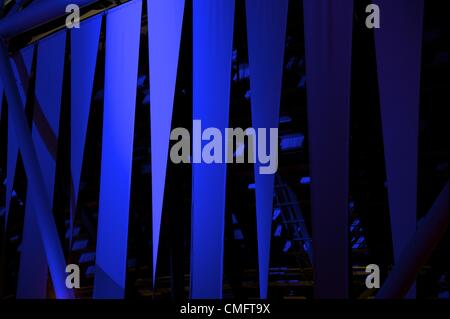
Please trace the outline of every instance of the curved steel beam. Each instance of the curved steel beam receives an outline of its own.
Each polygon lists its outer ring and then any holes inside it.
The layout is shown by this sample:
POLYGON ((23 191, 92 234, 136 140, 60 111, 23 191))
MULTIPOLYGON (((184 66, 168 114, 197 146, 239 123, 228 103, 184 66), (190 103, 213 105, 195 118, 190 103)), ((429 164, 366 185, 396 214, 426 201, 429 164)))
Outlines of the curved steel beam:
POLYGON ((448 226, 449 220, 449 184, 448 182, 425 217, 419 222, 417 230, 400 256, 399 262, 396 264, 385 282, 376 296, 377 299, 394 299, 403 298, 412 285, 420 268, 424 265, 431 255, 433 250, 444 236, 448 226))
POLYGON ((75 4, 80 7, 84 7, 99 1, 97 0, 41 0, 30 4, 30 5, 19 12, 9 15, 0 20, 0 38, 6 39, 10 38, 34 28, 65 15, 66 7, 70 4, 75 4))

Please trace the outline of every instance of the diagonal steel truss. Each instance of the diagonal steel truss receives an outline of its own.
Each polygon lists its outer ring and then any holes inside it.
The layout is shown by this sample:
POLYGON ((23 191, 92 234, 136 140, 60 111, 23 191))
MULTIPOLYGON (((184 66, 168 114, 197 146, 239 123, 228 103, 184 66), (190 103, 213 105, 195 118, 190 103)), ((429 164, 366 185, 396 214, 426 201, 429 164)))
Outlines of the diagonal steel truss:
POLYGON ((26 116, 22 110, 20 97, 16 82, 14 79, 12 68, 5 44, 0 41, 0 73, 5 84, 5 89, 10 107, 11 116, 15 133, 18 140, 27 176, 31 187, 35 192, 31 199, 33 204, 37 209, 36 220, 38 224, 52 279, 56 294, 60 298, 72 298, 74 294, 65 287, 65 273, 66 265, 63 251, 51 209, 50 203, 46 200, 48 197, 46 193, 44 180, 38 163, 36 150, 33 144, 31 134, 27 124, 26 116))

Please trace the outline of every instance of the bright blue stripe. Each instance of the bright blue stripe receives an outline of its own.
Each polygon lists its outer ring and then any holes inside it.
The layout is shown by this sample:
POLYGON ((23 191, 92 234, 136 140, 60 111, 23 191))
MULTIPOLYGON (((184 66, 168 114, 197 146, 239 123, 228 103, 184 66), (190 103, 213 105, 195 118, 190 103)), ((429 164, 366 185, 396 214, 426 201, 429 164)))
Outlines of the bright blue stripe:
MULTIPOLYGON (((278 128, 279 119, 285 40, 288 6, 288 0, 246 0, 248 39, 248 45, 250 76, 252 115, 253 128, 266 128, 267 134, 271 128, 278 128)), ((258 160, 255 166, 256 203, 259 268, 260 292, 260 298, 267 298, 269 266, 271 233, 273 206, 274 180, 275 175, 261 175, 259 171, 261 166, 258 160)), ((269 134, 265 139, 269 142, 269 134)))
POLYGON ((148 13, 150 69, 151 127, 152 184, 153 248, 153 284, 155 280, 160 234, 160 228, 163 205, 170 135, 172 119, 173 105, 176 82, 185 0, 149 0, 148 5, 148 13))
MULTIPOLYGON (((232 51, 234 20, 234 0, 194 0, 193 6, 193 120, 201 120, 203 128, 212 127, 220 129, 223 136, 228 125, 230 94, 232 51)), ((193 164, 192 182, 192 230, 191 253, 191 298, 222 298, 222 290, 225 198, 226 194, 226 164, 193 164)))
MULTIPOLYGON (((81 22, 80 28, 71 30, 71 170, 73 185, 73 203, 77 203, 80 179, 83 161, 84 149, 90 109, 96 63, 97 59, 98 45, 102 20, 101 15, 81 22)), ((70 242, 72 238, 74 213, 71 206, 70 231, 70 242)))
POLYGON ((96 272, 94 291, 94 298, 124 298, 126 271, 129 211, 132 165, 134 127, 139 53, 142 1, 136 0, 123 5, 112 11, 107 15, 105 84, 103 136, 101 171, 99 214, 98 222, 96 272))

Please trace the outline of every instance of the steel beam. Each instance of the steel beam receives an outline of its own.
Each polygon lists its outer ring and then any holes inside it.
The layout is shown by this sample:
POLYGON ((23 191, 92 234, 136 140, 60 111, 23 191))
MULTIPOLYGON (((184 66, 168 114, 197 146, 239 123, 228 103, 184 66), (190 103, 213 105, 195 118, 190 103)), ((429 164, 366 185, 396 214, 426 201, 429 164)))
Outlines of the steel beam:
POLYGON ((66 7, 71 4, 77 5, 81 8, 97 2, 99 0, 42 0, 31 3, 29 6, 18 12, 7 16, 0 21, 0 38, 6 39, 10 38, 46 23, 66 15, 66 7))
POLYGON ((6 94, 8 99, 9 111, 12 117, 13 125, 19 144, 29 185, 34 192, 30 199, 35 208, 36 218, 40 232, 41 238, 45 251, 55 292, 57 297, 66 299, 73 298, 73 292, 65 287, 66 269, 66 265, 63 251, 53 216, 45 185, 30 132, 24 112, 22 111, 20 95, 17 87, 7 50, 3 42, 0 41, 0 71, 4 84, 6 94))

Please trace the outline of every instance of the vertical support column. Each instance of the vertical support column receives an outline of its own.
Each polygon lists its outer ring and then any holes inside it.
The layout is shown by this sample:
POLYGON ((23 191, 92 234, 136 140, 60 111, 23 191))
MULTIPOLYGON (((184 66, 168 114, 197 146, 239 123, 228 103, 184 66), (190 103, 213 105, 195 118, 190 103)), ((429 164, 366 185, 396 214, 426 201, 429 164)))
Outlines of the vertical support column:
POLYGON ((349 163, 349 122, 353 11, 353 0, 338 1, 330 0, 304 0, 304 10, 306 53, 306 61, 309 139, 311 182, 312 230, 313 243, 314 287, 316 298, 347 298, 349 291, 348 215, 349 163))
POLYGON ((235 0, 193 0, 193 118, 202 122, 194 122, 193 135, 194 145, 193 149, 192 196, 191 275, 191 298, 222 298, 222 292, 224 231, 224 222, 226 191, 226 163, 201 163, 202 145, 195 144, 203 137, 208 141, 216 137, 209 134, 202 134, 201 126, 208 128, 217 128, 225 137, 225 129, 228 125, 230 96, 232 52, 235 0))
POLYGON ((142 0, 135 0, 110 11, 106 18, 107 27, 106 45, 105 90, 103 132, 99 212, 97 239, 96 270, 94 286, 94 298, 109 298, 120 299, 124 297, 127 261, 128 226, 133 152, 134 130, 140 40, 142 0))
POLYGON ((72 243, 73 224, 76 212, 80 180, 82 169, 84 154, 84 150, 88 125, 97 58, 102 16, 95 17, 81 22, 81 28, 71 30, 71 135, 71 178, 70 233, 70 243, 72 243))
POLYGON ((150 78, 151 125, 152 187, 153 249, 153 284, 155 284, 160 232, 161 218, 163 206, 170 135, 175 91, 184 12, 185 0, 150 0, 147 2, 148 8, 150 78))
MULTIPOLYGON (((283 68, 288 6, 288 0, 247 0, 246 3, 250 76, 252 119, 254 129, 265 129, 266 137, 259 135, 263 131, 258 131, 258 139, 265 138, 266 143, 266 154, 269 150, 271 129, 278 128, 280 107, 283 68)), ((255 178, 257 226, 259 266, 260 298, 267 298, 270 253, 271 231, 273 213, 274 175, 278 167, 278 161, 274 170, 264 173, 260 171, 268 169, 257 160, 255 166, 255 178)), ((278 151, 278 134, 276 140, 278 151)))
MULTIPOLYGON (((381 112, 387 175, 387 179, 394 257, 396 263, 405 245, 416 229, 417 211, 418 140, 421 57, 423 20, 423 0, 380 0, 376 2, 380 7, 381 27, 375 31, 375 38, 378 72, 381 112)), ((412 287, 406 297, 415 298, 415 287, 412 287)))

